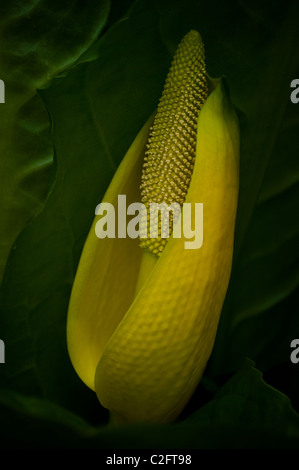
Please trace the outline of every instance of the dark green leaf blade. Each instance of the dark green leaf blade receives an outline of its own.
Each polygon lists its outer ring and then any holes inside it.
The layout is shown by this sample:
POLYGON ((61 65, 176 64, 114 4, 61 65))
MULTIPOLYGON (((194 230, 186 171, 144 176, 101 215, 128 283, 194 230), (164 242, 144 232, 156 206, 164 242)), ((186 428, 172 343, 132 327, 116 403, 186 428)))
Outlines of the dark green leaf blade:
POLYGON ((184 421, 176 423, 171 426, 159 425, 145 425, 125 426, 118 428, 91 425, 77 416, 64 409, 43 400, 26 396, 7 390, 0 390, 0 408, 2 421, 0 429, 1 443, 7 447, 46 448, 64 448, 121 449, 125 448, 136 449, 238 449, 299 449, 299 416, 293 410, 287 397, 265 383, 260 372, 248 362, 229 380, 209 403, 184 421))
POLYGON ((53 77, 69 68, 97 37, 104 26, 108 14, 109 0, 101 0, 101 2, 71 0, 58 3, 47 0, 15 2, 2 2, 0 8, 0 78, 5 82, 5 104, 1 104, 0 141, 0 198, 1 202, 0 209, 1 226, 0 237, 0 282, 2 277, 8 255, 15 239, 29 220, 40 211, 50 188, 52 176, 53 150, 50 134, 50 123, 44 106, 35 89, 47 86, 53 77))
POLYGON ((136 134, 155 108, 168 66, 169 55, 160 43, 158 28, 152 28, 148 38, 148 29, 138 19, 139 15, 152 26, 156 20, 155 12, 144 17, 142 10, 136 17, 123 21, 112 31, 101 38, 97 61, 85 62, 70 71, 67 76, 56 80, 51 87, 41 92, 52 120, 57 164, 55 183, 43 211, 27 226, 17 241, 10 257, 2 287, 2 316, 0 320, 1 333, 5 339, 7 351, 13 354, 7 362, 4 383, 21 391, 31 386, 31 393, 39 394, 70 407, 85 409, 93 399, 88 399, 89 394, 81 384, 70 364, 66 348, 66 317, 70 293, 81 251, 94 215, 95 207, 100 201, 119 163, 136 134), (82 394, 87 397, 85 402, 79 400, 82 394), (145 70, 150 72, 145 80, 143 76, 145 70), (112 54, 117 55, 117 60, 111 61, 112 54), (144 57, 144 50, 149 50, 148 54, 144 57))

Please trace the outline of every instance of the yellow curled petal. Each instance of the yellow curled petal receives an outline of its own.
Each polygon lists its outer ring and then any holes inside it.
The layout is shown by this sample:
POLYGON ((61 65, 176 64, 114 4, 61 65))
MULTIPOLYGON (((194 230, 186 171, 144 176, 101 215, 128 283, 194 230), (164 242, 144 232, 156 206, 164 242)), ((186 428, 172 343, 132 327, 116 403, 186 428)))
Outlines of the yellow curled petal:
POLYGON ((204 219, 204 239, 201 249, 185 249, 185 238, 170 238, 163 252, 137 296, 105 347, 96 371, 95 387, 100 403, 111 411, 119 422, 143 421, 168 422, 176 418, 189 400, 201 377, 212 350, 222 307, 230 278, 233 249, 235 221, 238 197, 239 153, 239 133, 237 119, 222 86, 218 85, 208 98, 199 114, 195 166, 185 202, 203 202, 204 219))
MULTIPOLYGON (((67 342, 70 359, 78 375, 85 384, 93 390, 96 367, 107 342, 113 332, 131 304, 134 297, 142 254, 142 250, 138 246, 138 241, 128 237, 122 238, 108 238, 100 239, 96 233, 96 226, 101 216, 96 216, 84 245, 73 286, 69 305, 67 323, 67 342)), ((140 181, 143 158, 150 127, 153 121, 153 115, 145 124, 132 144, 116 172, 108 188, 103 200, 117 208, 118 202, 118 195, 126 195, 127 205, 140 200, 140 189, 136 182, 140 181)))

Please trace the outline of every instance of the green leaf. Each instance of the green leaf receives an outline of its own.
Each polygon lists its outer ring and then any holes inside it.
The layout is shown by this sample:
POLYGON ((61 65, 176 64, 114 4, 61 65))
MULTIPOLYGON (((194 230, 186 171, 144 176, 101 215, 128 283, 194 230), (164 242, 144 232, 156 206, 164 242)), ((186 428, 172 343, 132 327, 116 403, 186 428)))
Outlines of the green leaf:
POLYGON ((137 449, 209 449, 236 448, 299 449, 299 415, 294 412, 287 397, 265 383, 260 372, 247 362, 222 388, 209 403, 183 421, 170 426, 160 425, 142 425, 126 426, 118 428, 92 425, 66 410, 43 400, 26 396, 4 389, 0 390, 0 408, 2 421, 0 431, 1 443, 7 447, 48 448, 64 448, 120 449, 124 448, 137 449))
POLYGON ((238 372, 219 390, 214 399, 204 406, 183 424, 193 424, 202 437, 201 445, 205 448, 258 448, 299 448, 299 415, 294 411, 288 398, 267 384, 263 379, 261 372, 257 370, 250 361, 246 361, 238 372))
MULTIPOLYGON (((261 186, 242 245, 235 259, 230 285, 219 328, 219 333, 211 362, 211 370, 215 373, 232 371, 239 366, 244 355, 260 361, 258 365, 266 371, 278 363, 289 361, 290 343, 293 338, 298 336, 299 327, 298 306, 299 266, 298 260, 299 224, 296 216, 299 198, 299 183, 298 142, 297 133, 299 122, 296 107, 288 99, 285 112, 279 128, 275 134, 270 128, 268 134, 273 143, 261 186)), ((289 81, 285 79, 285 88, 288 89, 289 81)), ((239 207, 239 221, 243 213, 239 207)), ((255 137, 259 143, 259 134, 255 137)))
POLYGON ((35 89, 45 87, 53 77, 69 68, 98 36, 104 25, 108 13, 109 1, 103 0, 96 4, 90 0, 83 3, 77 0, 70 0, 58 4, 48 0, 26 1, 16 1, 2 2, 0 8, 0 68, 1 78, 5 84, 5 104, 1 104, 0 145, 0 189, 0 216, 1 220, 0 243, 0 282, 2 277, 8 255, 14 241, 28 221, 41 210, 51 185, 52 176, 53 148, 50 136, 50 125, 47 112, 35 89))
POLYGON ((5 313, 0 320, 1 333, 4 337, 7 351, 13 354, 7 362, 4 383, 22 390, 30 391, 70 406, 70 393, 73 398, 73 407, 84 406, 84 400, 80 401, 79 396, 88 394, 71 367, 66 349, 65 338, 66 315, 70 293, 82 247, 94 215, 94 211, 125 152, 142 125, 155 108, 168 67, 169 54, 165 52, 160 41, 158 27, 151 29, 150 37, 147 32, 156 20, 156 13, 142 15, 148 27, 135 18, 122 22, 100 39, 98 46, 99 50, 97 61, 81 63, 64 77, 56 80, 51 87, 41 92, 51 116, 57 161, 57 170, 55 184, 44 209, 25 229, 17 241, 11 254, 3 283, 2 309, 5 313), (128 45, 122 46, 126 36, 128 45), (110 60, 116 53, 117 61, 110 60), (115 43, 119 44, 119 49, 115 51, 115 43), (144 56, 144 49, 149 53, 144 56), (142 69, 147 71, 145 77, 142 69))

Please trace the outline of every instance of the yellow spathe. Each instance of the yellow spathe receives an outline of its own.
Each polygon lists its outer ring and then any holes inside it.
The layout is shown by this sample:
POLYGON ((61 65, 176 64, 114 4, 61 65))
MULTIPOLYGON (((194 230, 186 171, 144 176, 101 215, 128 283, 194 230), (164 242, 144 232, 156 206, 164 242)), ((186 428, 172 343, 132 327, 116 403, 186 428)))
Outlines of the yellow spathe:
MULTIPOLYGON (((239 136, 238 121, 221 81, 217 81, 200 112, 197 125, 195 163, 185 202, 203 203, 203 246, 199 249, 185 249, 185 238, 170 238, 159 258, 141 250, 138 239, 122 238, 97 238, 95 231, 96 217, 85 244, 75 280, 70 301, 67 325, 67 338, 70 357, 76 371, 83 381, 97 393, 100 403, 111 411, 117 422, 169 422, 174 420, 185 406, 199 382, 211 353, 230 276, 232 259, 239 181, 239 136)), ((153 120, 152 116, 140 132, 125 156, 114 177, 103 200, 116 206, 119 193, 127 196, 127 204, 140 201, 140 185, 143 160, 148 137, 153 120)))

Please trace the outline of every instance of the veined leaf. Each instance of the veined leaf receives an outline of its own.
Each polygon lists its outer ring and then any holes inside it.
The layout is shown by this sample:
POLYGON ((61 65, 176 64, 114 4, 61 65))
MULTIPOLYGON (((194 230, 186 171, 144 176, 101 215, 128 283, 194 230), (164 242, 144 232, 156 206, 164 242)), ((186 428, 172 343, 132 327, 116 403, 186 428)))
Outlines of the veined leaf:
POLYGON ((42 207, 51 184, 53 156, 53 148, 50 136, 50 125, 47 112, 40 98, 36 93, 36 89, 46 87, 53 77, 70 67, 97 37, 104 25, 108 14, 109 0, 101 0, 101 2, 71 0, 54 4, 50 0, 22 1, 15 0, 10 2, 2 2, 0 8, 0 78, 5 82, 5 104, 1 104, 0 141, 0 216, 1 220, 0 239, 0 282, 2 277, 8 255, 14 241, 25 225, 42 207))
POLYGON ((227 382, 209 403, 183 421, 170 426, 160 425, 139 425, 117 428, 91 425, 84 420, 64 409, 47 401, 22 395, 5 389, 0 390, 0 408, 2 421, 0 431, 1 443, 9 447, 79 449, 77 448, 104 449, 192 449, 209 449, 237 448, 266 449, 299 449, 299 416, 293 410, 287 397, 265 383, 260 372, 248 362, 227 382))
MULTIPOLYGON (((82 247, 94 214, 95 209, 126 150, 139 129, 140 125, 155 108, 157 97, 160 93, 170 58, 160 41, 158 27, 151 29, 157 16, 153 13, 145 16, 146 28, 134 18, 121 23, 100 39, 100 49, 98 60, 82 63, 68 73, 66 77, 57 79, 50 88, 41 92, 52 120, 57 166, 55 184, 44 209, 25 229, 16 243, 11 255, 3 282, 2 311, 0 322, 1 333, 5 339, 6 349, 14 354, 7 363, 5 383, 20 390, 25 388, 35 394, 40 394, 70 406, 70 392, 73 398, 73 406, 84 406, 84 400, 80 401, 81 393, 91 396, 80 383, 69 362, 65 340, 66 316, 70 293, 82 247), (140 67, 147 71, 145 78, 140 71, 140 67), (14 296, 8 292, 14 284, 14 296), (111 62, 111 57, 116 54, 118 59, 111 62), (115 42, 119 43, 119 50, 115 50, 115 42), (12 268, 16 260, 18 267, 12 268)), ((88 408, 93 399, 88 397, 85 402, 88 408)))

